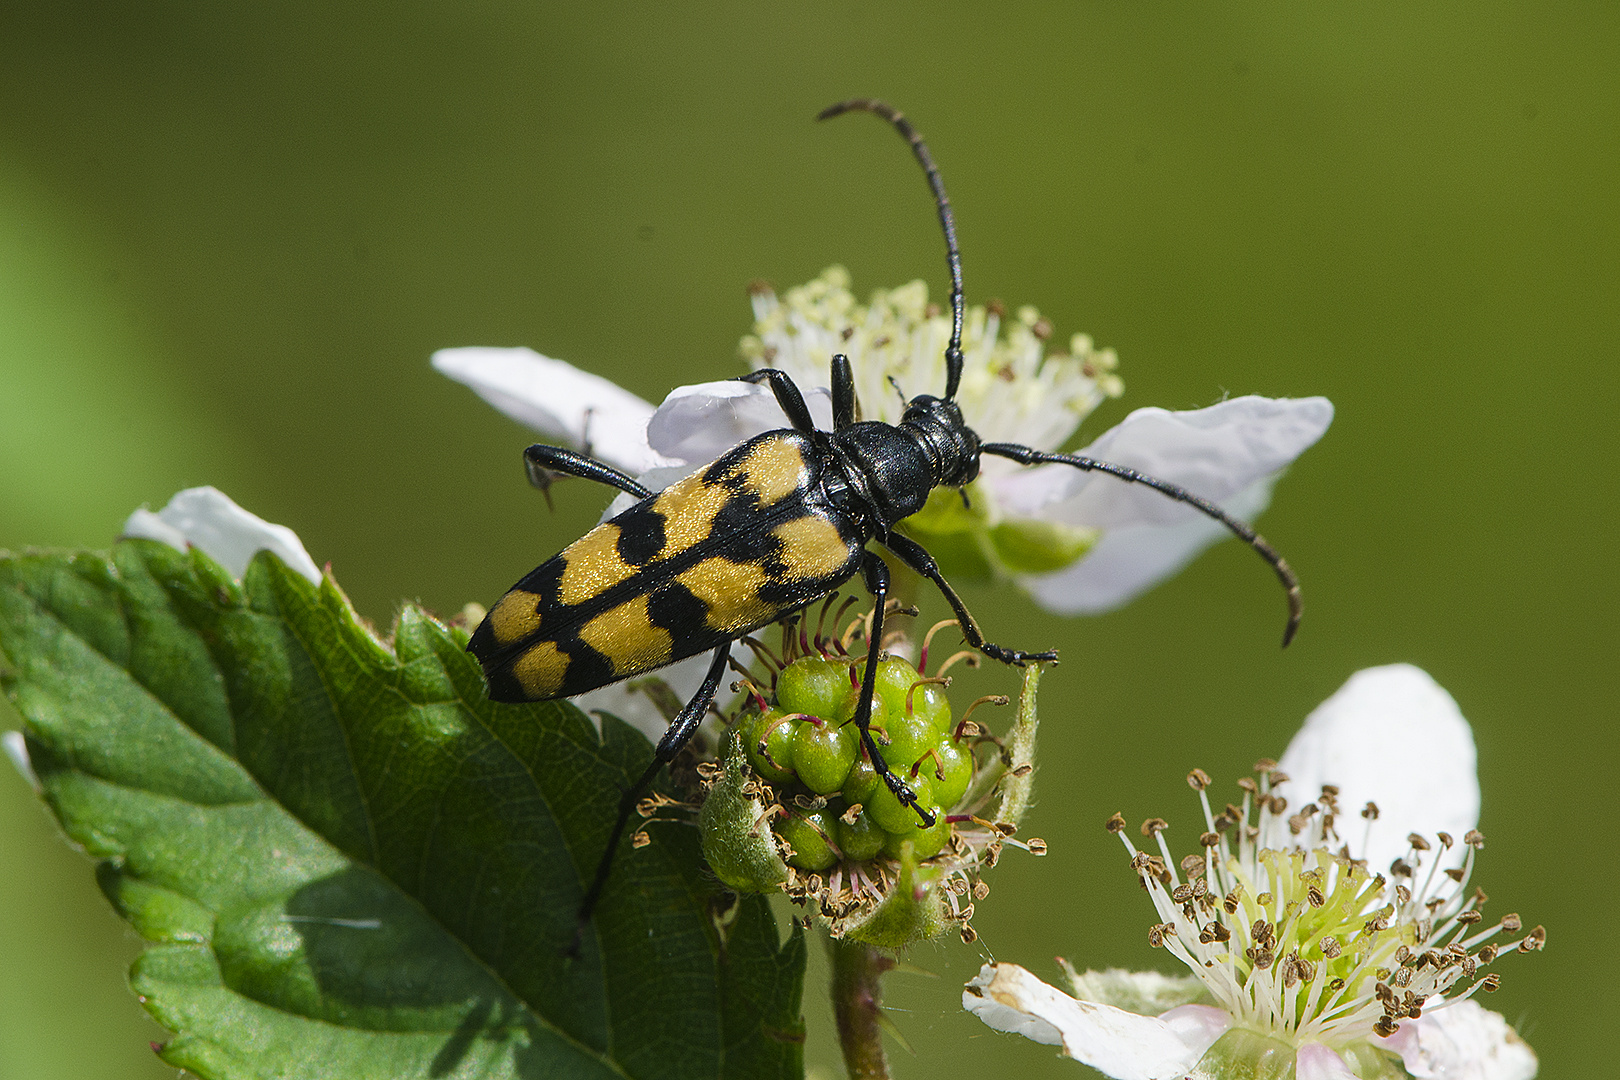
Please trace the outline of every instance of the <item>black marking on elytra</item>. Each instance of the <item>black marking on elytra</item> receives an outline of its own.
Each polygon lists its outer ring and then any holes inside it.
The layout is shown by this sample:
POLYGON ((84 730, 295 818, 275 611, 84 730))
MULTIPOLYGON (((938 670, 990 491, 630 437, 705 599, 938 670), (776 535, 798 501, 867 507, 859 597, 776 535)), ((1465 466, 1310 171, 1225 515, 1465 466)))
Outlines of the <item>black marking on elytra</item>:
POLYGON ((564 676, 561 696, 572 696, 614 681, 615 677, 613 663, 609 658, 576 637, 558 643, 559 649, 570 657, 570 662, 564 676))
MULTIPOLYGON (((511 668, 507 666, 485 671, 488 685, 488 695, 492 701, 514 703, 520 703, 532 700, 525 689, 513 674, 511 668)), ((469 650, 473 649, 473 642, 469 642, 469 650)))
POLYGON ((709 607, 680 582, 671 582, 656 589, 649 598, 648 617, 653 624, 673 632, 684 632, 704 624, 709 607))
POLYGON ((665 541, 665 519, 663 514, 644 501, 632 507, 614 520, 621 530, 616 544, 620 558, 629 565, 641 568, 649 563, 663 548, 665 541))

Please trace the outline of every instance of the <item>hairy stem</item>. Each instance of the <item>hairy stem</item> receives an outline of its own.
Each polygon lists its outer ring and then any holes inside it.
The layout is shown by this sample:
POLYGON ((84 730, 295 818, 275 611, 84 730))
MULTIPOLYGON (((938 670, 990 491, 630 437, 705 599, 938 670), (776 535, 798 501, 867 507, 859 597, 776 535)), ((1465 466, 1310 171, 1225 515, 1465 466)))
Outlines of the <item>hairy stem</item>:
POLYGON ((833 969, 832 998, 840 1043, 850 1080, 887 1080, 890 1074, 882 1040, 881 976, 896 965, 894 959, 878 949, 853 941, 828 938, 828 947, 833 969))

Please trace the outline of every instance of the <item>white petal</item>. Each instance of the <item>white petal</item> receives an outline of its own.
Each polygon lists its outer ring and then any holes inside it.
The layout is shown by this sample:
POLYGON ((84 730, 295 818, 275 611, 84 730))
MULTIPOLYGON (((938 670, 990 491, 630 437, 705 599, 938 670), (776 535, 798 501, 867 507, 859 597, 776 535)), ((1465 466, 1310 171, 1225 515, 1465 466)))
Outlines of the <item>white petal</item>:
POLYGON ((661 463, 647 443, 647 426, 654 410, 649 403, 608 380, 525 348, 469 347, 437 350, 432 356, 433 368, 472 389, 484 400, 509 417, 577 450, 589 443, 592 456, 633 474, 661 463))
POLYGON ((1475 746, 1470 728, 1453 698, 1424 671, 1406 663, 1360 670, 1308 716, 1278 764, 1291 779, 1281 790, 1295 807, 1317 798, 1324 784, 1338 784, 1344 815, 1338 830, 1375 870, 1382 870, 1407 851, 1406 836, 1413 831, 1432 839, 1437 831, 1447 831, 1459 840, 1477 825, 1480 805, 1475 746), (1366 850, 1360 851, 1361 822, 1353 817, 1369 800, 1377 803, 1381 816, 1372 823, 1366 850))
POLYGON ((1299 1047, 1296 1056, 1295 1080, 1357 1080, 1356 1076, 1338 1053, 1319 1043, 1311 1043, 1299 1047))
MULTIPOLYGON (((766 431, 792 426, 767 386, 731 380, 724 380, 679 387, 671 392, 657 409, 646 429, 651 448, 669 460, 697 465, 709 462, 745 440, 766 431)), ((804 397, 814 422, 823 429, 832 427, 830 396, 824 388, 804 390, 804 397)))
POLYGON ((1020 1034, 1037 1042, 1062 1046, 1064 1054, 1119 1080, 1163 1080, 1184 1075, 1230 1024, 1224 1013, 1205 1006, 1185 1006, 1167 1013, 1163 1018, 1142 1016, 1101 1004, 1078 1001, 1043 982, 1017 964, 986 964, 963 991, 963 1007, 997 1030, 1020 1034))
POLYGON ((42 788, 37 776, 33 771, 24 736, 21 731, 12 730, 0 734, 0 747, 15 769, 37 794, 42 788))
MULTIPOLYGON (((1334 414, 1327 398, 1277 399, 1247 395, 1194 411, 1173 412, 1158 408, 1138 409, 1079 454, 1133 468, 1219 503, 1289 464, 1324 435, 1334 414)), ((1038 516, 1103 531, 1139 525, 1169 525, 1193 519, 1197 512, 1154 491, 1108 476, 1061 465, 1044 465, 1015 473, 997 482, 996 495, 999 505, 1021 516, 1038 516)))
MULTIPOLYGON (((1021 585, 1041 607, 1059 614, 1099 614, 1121 607, 1136 596, 1180 571, 1207 547, 1230 535, 1224 526, 1200 514, 1176 525, 1142 525, 1120 528, 1105 533, 1083 558, 1057 573, 1020 578, 1021 585)), ((1268 506, 1274 479, 1267 477, 1220 503, 1222 508, 1241 519, 1252 520, 1268 506)))
MULTIPOLYGON (((1057 464, 989 476, 998 506, 1006 513, 1042 517, 1103 532, 1102 539, 1082 560, 1058 573, 1021 579, 1024 587, 1041 606, 1061 614, 1094 614, 1114 609, 1181 569, 1205 548, 1231 534, 1206 516, 1155 491, 1108 476, 1057 464)), ((1206 497, 1240 518, 1254 519, 1269 503, 1272 484, 1282 469, 1323 436, 1334 414, 1327 398, 1280 399, 1246 396, 1195 411, 1173 412, 1156 408, 1138 409, 1080 453, 1086 456, 1133 468, 1206 497)))
POLYGON ((122 537, 160 540, 184 552, 188 545, 198 548, 240 579, 252 557, 260 550, 270 550, 296 572, 318 584, 322 575, 294 532, 285 526, 269 523, 242 508, 214 487, 197 487, 178 492, 163 509, 155 514, 143 508, 133 512, 124 525, 122 537))
POLYGON ((1466 1000, 1425 1013, 1420 1019, 1403 1021, 1394 1037, 1373 1041, 1399 1054, 1409 1074, 1421 1080, 1530 1080, 1537 1074, 1538 1060, 1532 1050, 1500 1015, 1484 1008, 1472 1000, 1466 1000))

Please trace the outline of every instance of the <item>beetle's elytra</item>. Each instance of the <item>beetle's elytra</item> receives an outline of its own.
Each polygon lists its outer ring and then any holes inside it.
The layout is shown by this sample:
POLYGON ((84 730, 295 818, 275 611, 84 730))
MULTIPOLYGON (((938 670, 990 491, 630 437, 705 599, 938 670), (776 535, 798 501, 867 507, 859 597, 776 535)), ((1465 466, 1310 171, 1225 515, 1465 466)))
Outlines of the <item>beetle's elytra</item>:
POLYGON ((572 696, 728 643, 833 590, 857 570, 865 540, 858 521, 824 497, 824 457, 807 434, 781 430, 754 437, 697 472, 600 525, 524 578, 496 605, 469 645, 485 666, 493 700, 520 701, 572 696))
POLYGON ((944 397, 912 397, 899 425, 858 420, 848 358, 831 356, 832 432, 816 429, 798 388, 784 372, 766 368, 740 378, 768 384, 793 427, 761 434, 657 494, 607 464, 564 448, 536 444, 524 451, 532 482, 544 489, 555 472, 608 483, 640 500, 531 572, 500 600, 472 636, 468 648, 484 669, 492 699, 519 702, 572 696, 712 649, 706 680, 659 740, 652 763, 621 801, 614 831, 580 907, 581 926, 595 908, 629 817, 661 769, 688 743, 715 697, 733 642, 828 594, 860 572, 874 600, 867 664, 855 715, 865 753, 896 798, 915 809, 924 826, 934 823, 902 779, 888 770, 869 729, 889 580, 887 564, 867 546, 875 543, 940 589, 970 646, 1011 665, 1056 658, 1054 652, 1024 653, 989 643, 926 549, 892 528, 922 508, 933 488, 964 486, 977 476, 984 453, 1028 464, 1059 463, 1151 487, 1214 518, 1250 544, 1271 565, 1287 591, 1290 611, 1283 644, 1291 640, 1302 612, 1298 583, 1288 565, 1253 529, 1192 492, 1119 465, 1007 443, 981 443, 954 401, 962 370, 963 289, 952 209, 928 149, 906 119, 886 103, 862 98, 825 109, 820 120, 851 111, 870 111, 891 123, 910 144, 928 179, 944 231, 951 279, 952 335, 945 354, 947 376, 944 397))

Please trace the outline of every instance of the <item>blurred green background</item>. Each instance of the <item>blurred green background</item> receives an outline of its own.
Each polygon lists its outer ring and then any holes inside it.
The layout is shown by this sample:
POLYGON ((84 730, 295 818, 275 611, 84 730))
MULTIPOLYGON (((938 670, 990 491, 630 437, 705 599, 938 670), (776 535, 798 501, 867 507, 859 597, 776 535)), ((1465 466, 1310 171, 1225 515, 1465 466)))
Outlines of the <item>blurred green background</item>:
MULTIPOLYGON (((1549 926, 1548 951, 1510 960, 1492 1005, 1522 1027, 1551 1076, 1597 1075, 1612 1058, 1614 858, 1575 840, 1615 835, 1617 339, 1620 285, 1620 7, 1451 3, 633 5, 480 3, 0 4, 0 545, 106 546, 131 508, 206 482, 297 532, 378 622, 409 597, 444 611, 486 601, 596 518, 602 498, 570 485, 551 516, 521 478, 523 431, 427 368, 438 346, 526 344, 614 377, 654 402, 673 384, 736 374, 750 278, 792 285, 841 260, 861 292, 923 276, 943 296, 942 249, 920 176, 896 137, 868 118, 815 126, 817 108, 848 95, 883 95, 906 109, 932 143, 958 209, 970 301, 1036 302, 1064 334, 1083 329, 1120 352, 1128 394, 1087 422, 1092 435, 1137 406, 1201 407, 1228 393, 1331 396, 1338 422, 1284 482, 1262 526, 1304 576, 1309 613, 1298 644, 1279 655, 1280 598, 1254 556, 1228 543, 1123 613, 1069 622, 1038 613, 1008 589, 969 592, 982 621, 1010 644, 1063 647, 1066 663, 1045 682, 1041 799, 1030 822, 1053 854, 1004 860, 976 920, 981 942, 922 947, 910 959, 940 977, 893 976, 889 996, 916 1058, 896 1049, 898 1075, 1082 1076, 1048 1048, 994 1035, 959 1010, 959 985, 990 955, 1054 975, 1054 953, 1094 966, 1167 964, 1144 941, 1151 912, 1101 822, 1111 811, 1189 821, 1188 767, 1229 779, 1283 746, 1302 716, 1360 666, 1419 662, 1452 691, 1477 729, 1489 844, 1479 878, 1494 906, 1549 926)), ((168 1076, 146 1047, 161 1035, 122 985, 136 943, 24 786, 0 775, 0 1076, 102 1080, 168 1076)), ((836 1072, 826 1008, 812 985, 810 1062, 836 1072)))

